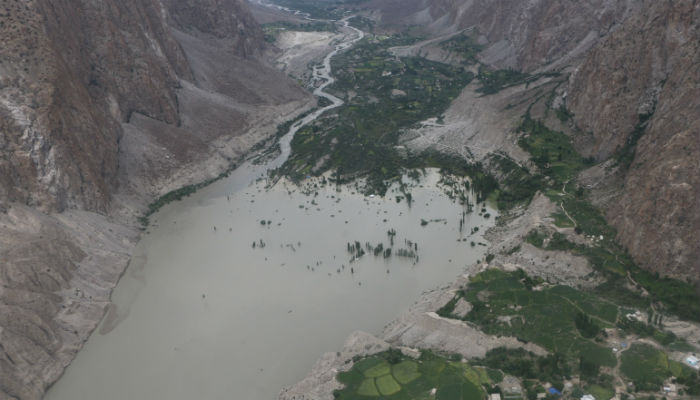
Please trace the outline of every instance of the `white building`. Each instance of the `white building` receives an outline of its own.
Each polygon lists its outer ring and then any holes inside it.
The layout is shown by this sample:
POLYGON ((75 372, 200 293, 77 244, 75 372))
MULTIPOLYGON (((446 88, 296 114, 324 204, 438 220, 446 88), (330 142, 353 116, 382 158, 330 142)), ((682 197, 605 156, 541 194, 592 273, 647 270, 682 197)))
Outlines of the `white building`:
POLYGON ((590 394, 585 394, 579 399, 582 400, 596 400, 594 396, 590 394))

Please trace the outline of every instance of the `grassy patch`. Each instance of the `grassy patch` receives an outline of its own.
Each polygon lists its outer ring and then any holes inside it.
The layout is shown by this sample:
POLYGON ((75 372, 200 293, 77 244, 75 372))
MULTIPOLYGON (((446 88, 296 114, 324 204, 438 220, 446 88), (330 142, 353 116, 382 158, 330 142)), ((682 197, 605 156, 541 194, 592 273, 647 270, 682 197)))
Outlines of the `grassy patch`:
POLYGON ((376 397, 380 395, 375 384, 375 378, 365 378, 362 382, 358 388, 357 393, 362 396, 376 397))
POLYGON ((558 212, 551 215, 554 221, 555 226, 562 228, 571 228, 575 227, 575 223, 571 221, 567 215, 562 212, 558 212))
POLYGON ((418 366, 416 362, 410 361, 403 361, 393 366, 392 367, 392 374, 399 383, 403 385, 407 384, 420 377, 421 375, 418 371, 418 366))
POLYGON ((562 183, 570 180, 576 176, 583 168, 592 164, 591 160, 584 159, 574 148, 570 138, 563 133, 550 130, 540 121, 532 119, 528 112, 519 128, 524 134, 518 142, 520 146, 531 154, 532 160, 543 173, 562 183))
POLYGON ((621 358, 622 362, 621 367, 621 372, 631 379, 637 390, 658 390, 665 379, 671 376, 667 355, 663 352, 649 345, 643 344, 635 344, 622 354, 621 358))
POLYGON ((349 371, 339 373, 337 379, 346 386, 334 393, 335 398, 350 400, 377 397, 384 399, 428 399, 432 388, 437 388, 436 399, 449 399, 468 400, 481 399, 486 396, 484 385, 488 387, 493 383, 491 376, 496 374, 481 368, 476 368, 464 363, 450 360, 444 357, 425 351, 418 360, 405 357, 399 352, 385 352, 358 361, 349 371), (380 372, 386 372, 379 376, 369 376, 380 372))
POLYGON ((594 384, 587 386, 585 392, 590 394, 594 396, 596 400, 608 400, 613 397, 615 393, 613 389, 594 384))
POLYGON ((385 375, 377 378, 375 382, 378 389, 381 394, 385 396, 389 396, 394 394, 400 391, 401 387, 397 381, 390 375, 385 375))
POLYGON ((367 377, 378 377, 389 374, 391 372, 391 368, 388 362, 382 362, 364 371, 364 375, 367 377))

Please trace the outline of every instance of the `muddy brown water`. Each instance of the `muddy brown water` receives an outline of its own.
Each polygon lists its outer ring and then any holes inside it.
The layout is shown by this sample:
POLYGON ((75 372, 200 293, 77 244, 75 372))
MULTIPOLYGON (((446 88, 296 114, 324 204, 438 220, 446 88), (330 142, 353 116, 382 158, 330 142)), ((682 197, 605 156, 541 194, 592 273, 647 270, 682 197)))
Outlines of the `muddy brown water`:
MULTIPOLYGON (((459 220, 463 209, 435 186, 439 174, 432 170, 413 191, 413 207, 393 196, 368 198, 346 187, 341 193, 326 185, 314 198, 281 183, 266 191, 262 182, 231 192, 225 180, 155 214, 154 224, 139 244, 132 263, 112 295, 117 311, 95 332, 62 377, 47 394, 46 399, 275 399, 282 387, 302 379, 322 353, 340 349, 346 336, 358 329, 378 334, 384 325, 416 300, 421 292, 452 281, 469 264, 484 256, 482 246, 471 247, 469 241, 483 241, 479 235, 460 235, 459 220), (368 254, 352 263, 346 244, 354 241, 389 244, 388 229, 395 229, 394 249, 408 248, 406 240, 417 243, 419 260, 394 256, 386 259, 368 254), (421 226, 421 219, 437 220, 421 226)), ((477 225, 482 233, 493 221, 471 213, 466 218, 466 231, 477 225)))
MULTIPOLYGON (((465 235, 459 232, 459 220, 465 208, 438 188, 439 173, 429 169, 419 182, 410 181, 414 201, 410 208, 405 200, 396 202, 397 186, 384 198, 364 196, 351 186, 340 188, 323 185, 309 195, 294 186, 280 182, 268 189, 264 172, 281 164, 289 154, 289 141, 298 128, 318 117, 322 109, 295 125, 281 141, 282 155, 264 165, 244 164, 230 176, 177 203, 169 204, 152 217, 152 225, 137 247, 132 262, 112 294, 113 308, 59 381, 47 392, 46 400, 201 399, 275 399, 282 388, 303 378, 323 352, 339 350, 347 336, 356 329, 379 334, 384 325, 413 303, 422 292, 450 282, 470 264, 483 257, 485 246, 470 246, 470 241, 483 242, 481 235, 494 221, 473 213, 466 215, 464 231, 479 227, 477 234, 465 235), (418 259, 393 256, 388 259, 367 255, 351 263, 346 243, 353 242, 390 245, 387 230, 395 229, 394 250, 418 246, 418 259), (422 227, 421 218, 431 222, 422 227)), ((330 76, 330 54, 315 73, 321 78, 330 76)), ((333 107, 343 103, 331 97, 333 107)))

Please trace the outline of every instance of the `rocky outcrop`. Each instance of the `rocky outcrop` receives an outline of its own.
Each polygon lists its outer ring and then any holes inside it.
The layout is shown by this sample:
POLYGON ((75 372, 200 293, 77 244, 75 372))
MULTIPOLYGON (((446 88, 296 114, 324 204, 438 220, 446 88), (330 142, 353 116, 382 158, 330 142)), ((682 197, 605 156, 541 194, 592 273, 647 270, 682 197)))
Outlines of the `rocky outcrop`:
POLYGON ((242 56, 259 55, 263 47, 263 34, 261 29, 255 21, 244 0, 208 0, 204 1, 192 0, 164 0, 176 28, 190 32, 194 30, 213 35, 218 38, 226 38, 231 39, 233 48, 242 56))
POLYGON ((616 28, 617 24, 636 8, 634 1, 599 0, 583 2, 568 0, 544 0, 522 1, 500 0, 417 0, 412 1, 374 0, 370 4, 376 18, 386 26, 421 25, 434 35, 466 29, 472 30, 487 46, 482 55, 486 63, 502 68, 511 68, 528 71, 540 69, 545 66, 549 68, 564 66, 585 53, 603 36, 616 28))
POLYGON ((49 384, 58 378, 99 322, 108 306, 111 292, 125 268, 138 237, 136 219, 150 200, 164 192, 218 175, 261 139, 274 133, 277 124, 312 105, 310 96, 293 82, 255 57, 264 41, 244 2, 237 0, 186 1, 136 0, 111 1, 93 0, 9 0, 0 7, 0 173, 0 398, 40 399, 49 384))
POLYGON ((30 2, 8 2, 2 17, 2 35, 6 43, 0 48, 4 81, 0 90, 0 112, 3 116, 2 147, 3 158, 0 168, 5 179, 0 197, 40 207, 45 210, 61 210, 74 207, 93 210, 106 211, 112 193, 116 188, 118 142, 121 134, 120 122, 128 120, 133 112, 137 112, 168 123, 178 123, 176 91, 179 77, 189 79, 190 73, 182 51, 170 34, 158 1, 129 1, 114 3, 87 0, 83 1, 38 0, 30 2))
POLYGON ((640 265, 664 275, 697 280, 700 274, 700 205, 697 198, 700 191, 700 35, 700 6, 697 1, 684 0, 671 2, 646 1, 642 12, 629 19, 622 27, 596 47, 572 76, 569 89, 568 104, 579 127, 590 134, 581 149, 600 160, 623 150, 635 156, 628 168, 623 164, 620 173, 625 185, 608 203, 607 217, 619 231, 619 238, 640 265))

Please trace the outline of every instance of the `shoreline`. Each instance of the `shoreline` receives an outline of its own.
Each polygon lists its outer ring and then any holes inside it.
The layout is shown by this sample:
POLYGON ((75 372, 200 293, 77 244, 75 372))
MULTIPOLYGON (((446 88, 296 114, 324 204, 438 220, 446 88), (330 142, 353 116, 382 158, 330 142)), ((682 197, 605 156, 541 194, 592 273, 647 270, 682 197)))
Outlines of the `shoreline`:
MULTIPOLYGON (((131 233, 128 248, 123 250, 120 260, 112 267, 118 271, 116 278, 98 282, 107 292, 100 308, 99 317, 93 320, 83 329, 76 330, 76 336, 83 336, 72 347, 67 361, 61 364, 60 371, 46 374, 46 383, 41 391, 44 397, 62 377, 79 352, 95 332, 100 333, 100 328, 108 317, 119 320, 118 312, 111 300, 115 288, 132 266, 135 249, 143 238, 144 233, 148 234, 149 217, 170 203, 179 200, 228 176, 234 171, 257 157, 263 157, 274 147, 288 146, 296 130, 323 114, 327 110, 341 105, 343 101, 322 91, 333 82, 330 69, 330 58, 362 38, 362 33, 355 28, 349 27, 359 33, 358 37, 337 45, 333 45, 323 60, 328 67, 327 71, 314 70, 314 77, 318 72, 319 78, 327 80, 314 90, 309 100, 292 102, 298 104, 274 126, 261 127, 257 126, 251 127, 238 136, 242 137, 252 134, 258 129, 270 131, 263 137, 258 139, 241 154, 233 159, 226 157, 229 163, 221 166, 213 174, 200 166, 210 166, 213 161, 222 157, 223 153, 215 152, 194 163, 180 167, 176 174, 166 177, 166 182, 161 182, 159 192, 172 185, 173 181, 182 183, 176 188, 145 202, 142 195, 141 206, 122 202, 112 209, 109 215, 99 217, 118 224, 131 233), (316 105, 320 96, 329 99, 332 104, 318 109, 316 105), (278 135, 281 126, 289 130, 283 135, 278 135), (288 140, 284 137, 292 134, 288 140), (183 179, 182 174, 189 175, 183 179)), ((64 309, 73 305, 70 301, 66 304, 67 295, 63 305, 64 309)), ((114 197, 118 199, 124 196, 125 192, 118 192, 114 197)), ((85 293, 84 289, 77 289, 76 293, 85 293)), ((289 104, 276 107, 283 109, 289 104)), ((344 19, 345 27, 349 24, 344 19)), ((125 241, 125 237, 118 239, 125 241)))
MULTIPOLYGON (((101 327, 110 314, 114 306, 111 300, 113 291, 132 266, 135 249, 142 239, 144 234, 148 234, 148 225, 142 223, 141 217, 131 218, 123 218, 118 208, 107 215, 71 210, 62 213, 47 215, 48 218, 62 218, 71 219, 67 215, 72 211, 83 214, 93 214, 95 219, 103 219, 106 223, 118 226, 131 233, 131 235, 123 235, 117 239, 121 241, 129 240, 129 247, 122 255, 122 259, 115 261, 120 264, 110 266, 118 271, 118 276, 113 281, 102 281, 98 283, 109 293, 103 301, 99 318, 86 329, 76 329, 77 336, 85 336, 73 345, 69 350, 71 354, 67 362, 61 364, 59 375, 48 378, 39 398, 43 398, 63 376, 77 355, 85 345, 92 335, 100 332, 101 327)), ((232 171, 239 167, 249 159, 256 157, 256 153, 262 154, 267 147, 260 149, 254 149, 258 143, 265 143, 275 138, 275 132, 271 129, 267 136, 260 139, 249 149, 235 158, 228 167, 223 168, 215 177, 207 177, 206 171, 202 174, 195 174, 196 180, 169 191, 162 195, 154 196, 152 201, 136 208, 143 211, 144 216, 152 205, 170 194, 189 187, 195 187, 200 190, 226 177, 232 171)), ((204 160, 181 168, 179 173, 197 171, 200 164, 205 164, 221 156, 217 152, 206 156, 204 160)), ((307 101, 293 110, 293 120, 314 106, 307 101)), ((66 308, 71 306, 73 300, 65 296, 62 302, 62 307, 66 308)), ((161 205, 148 216, 155 213, 170 203, 181 199, 173 199, 161 205)), ((162 188, 169 187, 168 182, 161 183, 162 188)), ((251 128, 242 135, 247 134, 258 128, 251 128)), ((182 196, 190 196, 194 191, 182 196)), ((82 283, 73 286, 84 286, 82 283)), ((117 193, 114 197, 118 197, 121 193, 117 193)), ((84 289, 78 289, 84 293, 84 289)))

